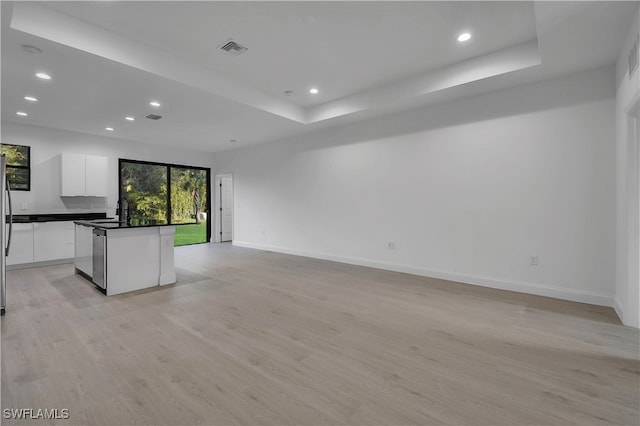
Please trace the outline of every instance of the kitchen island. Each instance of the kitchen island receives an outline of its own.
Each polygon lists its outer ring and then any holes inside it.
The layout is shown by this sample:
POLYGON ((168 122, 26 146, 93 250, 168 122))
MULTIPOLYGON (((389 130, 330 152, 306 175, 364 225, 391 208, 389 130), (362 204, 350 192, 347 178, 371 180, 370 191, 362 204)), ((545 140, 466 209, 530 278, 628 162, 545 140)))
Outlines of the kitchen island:
POLYGON ((111 221, 75 221, 75 271, 89 280, 108 296, 141 289, 175 283, 176 279, 174 260, 174 245, 175 225, 159 224, 130 224, 111 221))

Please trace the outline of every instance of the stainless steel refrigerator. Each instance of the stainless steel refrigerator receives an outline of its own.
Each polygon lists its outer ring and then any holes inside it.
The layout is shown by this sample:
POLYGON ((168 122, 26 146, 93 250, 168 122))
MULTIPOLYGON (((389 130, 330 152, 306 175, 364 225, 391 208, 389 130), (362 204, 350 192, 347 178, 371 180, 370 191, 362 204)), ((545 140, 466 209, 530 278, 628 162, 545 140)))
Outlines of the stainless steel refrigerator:
POLYGON ((10 186, 7 180, 6 169, 6 157, 3 153, 0 157, 0 240, 2 243, 2 253, 0 253, 0 315, 4 315, 6 307, 6 257, 9 253, 12 231, 12 212, 10 186))

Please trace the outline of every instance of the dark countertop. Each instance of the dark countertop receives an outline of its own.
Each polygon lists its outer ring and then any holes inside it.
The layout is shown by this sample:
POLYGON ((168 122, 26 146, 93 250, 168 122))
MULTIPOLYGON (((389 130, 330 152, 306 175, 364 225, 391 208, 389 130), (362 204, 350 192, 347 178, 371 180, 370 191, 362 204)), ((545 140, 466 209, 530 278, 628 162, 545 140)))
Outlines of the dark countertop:
MULTIPOLYGON (((106 220, 107 216, 106 213, 61 213, 57 214, 40 214, 18 215, 13 214, 13 223, 25 223, 42 222, 65 221, 88 220, 106 220)), ((7 215, 6 219, 8 223, 9 218, 7 215)))
POLYGON ((179 224, 156 223, 132 224, 128 224, 123 222, 111 221, 106 221, 75 221, 74 220, 75 224, 107 230, 114 229, 127 229, 140 228, 153 227, 174 226, 181 225, 179 224))

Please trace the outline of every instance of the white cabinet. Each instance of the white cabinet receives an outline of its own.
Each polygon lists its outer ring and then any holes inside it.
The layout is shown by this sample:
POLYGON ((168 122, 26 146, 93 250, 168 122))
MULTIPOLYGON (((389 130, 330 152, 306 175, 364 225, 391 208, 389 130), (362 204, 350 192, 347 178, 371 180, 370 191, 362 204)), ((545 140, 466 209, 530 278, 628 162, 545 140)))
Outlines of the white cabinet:
MULTIPOLYGON (((75 254, 74 222, 70 221, 55 222, 14 223, 10 249, 7 259, 7 265, 13 265, 30 264, 36 262, 59 261, 67 259, 73 259, 75 254)), ((9 227, 7 224, 7 231, 9 227)))
POLYGON ((60 155, 61 161, 61 196, 84 196, 107 197, 108 158, 99 156, 69 153, 64 153, 60 155))
POLYGON ((83 154, 74 154, 66 153, 61 155, 61 174, 62 178, 61 187, 61 196, 85 196, 86 182, 85 184, 86 164, 86 156, 83 154))
POLYGON ((74 258, 73 249, 68 247, 68 241, 67 228, 73 226, 73 222, 42 222, 40 223, 33 223, 33 244, 34 248, 33 257, 35 262, 43 262, 47 261, 74 258))
POLYGON ((106 197, 107 195, 108 157, 95 156, 93 155, 87 155, 85 160, 86 170, 85 178, 86 184, 86 196, 106 197))
MULTIPOLYGON (((9 252, 7 259, 7 265, 14 265, 34 262, 34 236, 32 223, 14 223, 9 252)), ((7 224, 7 233, 9 228, 7 224)))

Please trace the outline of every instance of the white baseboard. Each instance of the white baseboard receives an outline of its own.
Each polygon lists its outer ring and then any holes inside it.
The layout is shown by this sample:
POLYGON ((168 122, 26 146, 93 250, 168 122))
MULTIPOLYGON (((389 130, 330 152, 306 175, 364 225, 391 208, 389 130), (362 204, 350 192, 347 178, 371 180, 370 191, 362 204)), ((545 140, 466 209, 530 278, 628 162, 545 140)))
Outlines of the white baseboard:
POLYGON ((624 316, 624 311, 622 303, 620 301, 617 296, 615 297, 614 298, 614 302, 613 306, 621 322, 623 322, 624 316))
POLYGON ((6 269, 9 271, 14 270, 26 269, 31 268, 56 265, 74 263, 74 258, 69 258, 65 259, 59 259, 47 261, 43 261, 37 262, 27 263, 11 265, 7 265, 6 269))
POLYGON ((498 289, 549 297, 578 302, 610 307, 614 306, 614 298, 610 295, 587 291, 559 287, 543 284, 508 280, 450 272, 424 269, 419 267, 370 260, 361 258, 345 257, 322 253, 308 252, 282 247, 264 244, 241 241, 233 241, 233 245, 243 247, 326 260, 404 273, 476 285, 498 289))

